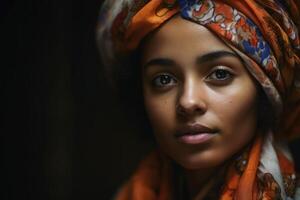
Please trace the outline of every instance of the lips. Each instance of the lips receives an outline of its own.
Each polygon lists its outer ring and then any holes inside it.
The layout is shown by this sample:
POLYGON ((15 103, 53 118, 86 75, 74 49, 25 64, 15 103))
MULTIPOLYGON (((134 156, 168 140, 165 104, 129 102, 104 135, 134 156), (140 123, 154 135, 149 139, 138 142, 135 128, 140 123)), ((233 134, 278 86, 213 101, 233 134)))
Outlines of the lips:
POLYGON ((191 125, 187 125, 179 128, 176 133, 175 136, 180 142, 188 144, 198 144, 206 142, 216 135, 217 131, 217 130, 212 129, 200 124, 195 124, 191 125))

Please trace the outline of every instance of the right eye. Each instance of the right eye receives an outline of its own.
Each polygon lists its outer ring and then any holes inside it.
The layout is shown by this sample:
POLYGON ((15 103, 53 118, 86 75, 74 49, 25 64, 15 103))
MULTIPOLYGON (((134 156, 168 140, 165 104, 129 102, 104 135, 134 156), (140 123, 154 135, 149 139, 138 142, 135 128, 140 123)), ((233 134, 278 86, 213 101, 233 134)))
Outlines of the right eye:
POLYGON ((152 80, 152 82, 155 87, 165 87, 172 86, 176 84, 177 84, 177 80, 172 76, 168 74, 161 74, 157 76, 152 80))

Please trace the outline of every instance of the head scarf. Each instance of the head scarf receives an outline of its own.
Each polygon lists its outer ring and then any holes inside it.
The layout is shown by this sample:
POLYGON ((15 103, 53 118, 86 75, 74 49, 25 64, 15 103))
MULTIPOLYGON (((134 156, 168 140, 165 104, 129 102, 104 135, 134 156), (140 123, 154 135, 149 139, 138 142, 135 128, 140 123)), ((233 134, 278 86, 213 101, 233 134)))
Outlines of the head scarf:
MULTIPOLYGON (((274 136, 286 139, 291 139, 300 136, 300 75, 299 71, 300 63, 300 43, 298 29, 300 25, 300 0, 294 0, 180 0, 111 0, 104 3, 100 15, 97 38, 102 51, 100 51, 103 63, 108 67, 118 63, 122 57, 129 55, 134 51, 145 36, 160 26, 174 15, 179 13, 183 18, 204 26, 217 35, 242 58, 248 70, 255 78, 259 82, 271 103, 278 120, 278 126, 275 131, 274 136)), ((233 167, 229 168, 226 183, 221 194, 220 199, 270 199, 278 198, 283 199, 292 198, 295 194, 295 177, 292 160, 285 146, 273 140, 273 133, 269 132, 264 138, 257 138, 248 154, 245 167, 237 172, 233 167)))

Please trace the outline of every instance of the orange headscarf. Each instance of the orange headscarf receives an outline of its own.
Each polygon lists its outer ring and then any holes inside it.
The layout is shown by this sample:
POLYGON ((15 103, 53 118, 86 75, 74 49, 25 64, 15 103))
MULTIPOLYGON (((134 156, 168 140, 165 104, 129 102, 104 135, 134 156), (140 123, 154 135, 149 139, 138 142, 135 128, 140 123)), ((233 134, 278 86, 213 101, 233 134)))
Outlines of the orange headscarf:
MULTIPOLYGON (((244 60, 249 71, 261 85, 268 97, 277 115, 279 127, 274 136, 290 139, 300 136, 300 42, 297 26, 300 26, 300 2, 296 0, 191 0, 114 0, 105 2, 101 12, 98 30, 99 45, 106 47, 106 51, 100 51, 105 65, 114 64, 118 57, 129 54, 137 48, 141 40, 152 31, 160 26, 174 15, 180 13, 182 17, 206 27, 215 33, 238 54, 244 60)), ((219 198, 225 200, 238 199, 247 200, 258 199, 293 198, 296 189, 295 182, 295 174, 292 160, 284 147, 273 140, 273 133, 269 133, 265 138, 258 137, 247 154, 245 165, 242 170, 237 170, 234 163, 229 167, 223 189, 219 198), (267 169, 272 165, 272 170, 267 169)), ((170 166, 164 157, 156 153, 144 161, 133 177, 123 188, 117 196, 117 200, 160 199, 172 199, 170 192, 170 175, 169 170, 170 166)))

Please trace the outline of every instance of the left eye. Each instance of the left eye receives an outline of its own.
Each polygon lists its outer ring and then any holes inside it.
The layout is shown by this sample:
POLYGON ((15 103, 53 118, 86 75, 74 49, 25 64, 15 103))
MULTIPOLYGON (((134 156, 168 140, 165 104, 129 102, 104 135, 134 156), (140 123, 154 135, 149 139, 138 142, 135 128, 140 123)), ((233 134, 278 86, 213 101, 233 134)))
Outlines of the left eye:
POLYGON ((223 69, 218 69, 214 70, 210 75, 209 73, 208 79, 213 80, 219 81, 223 81, 231 79, 233 75, 232 74, 229 70, 223 69))
POLYGON ((159 87, 161 87, 173 85, 177 83, 176 79, 171 76, 171 75, 166 74, 163 74, 159 75, 152 80, 154 81, 152 81, 154 86, 159 87))

